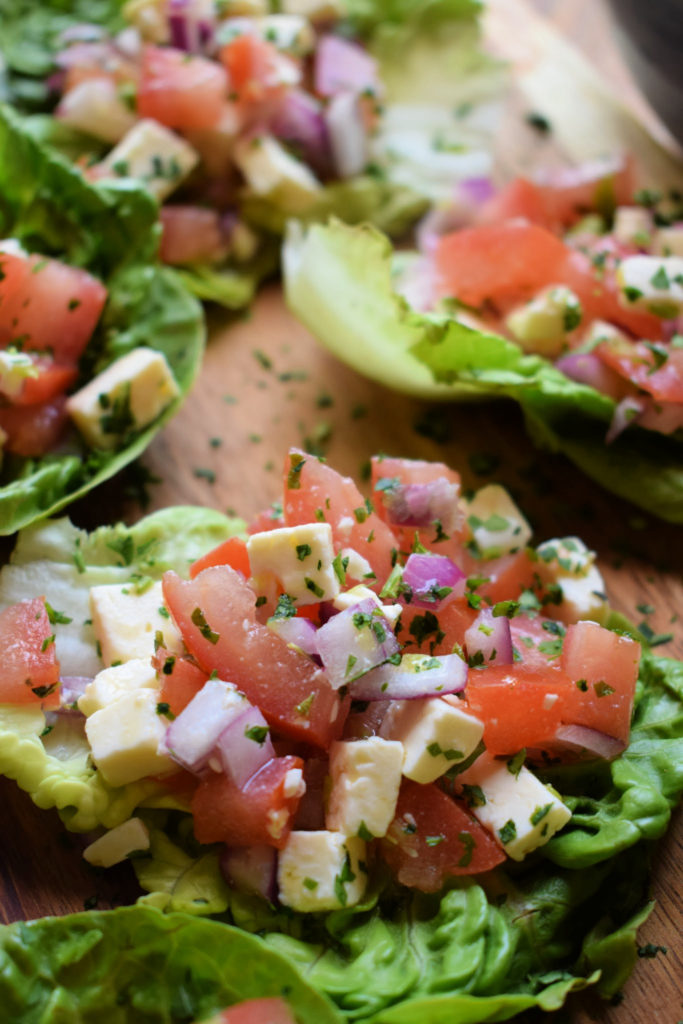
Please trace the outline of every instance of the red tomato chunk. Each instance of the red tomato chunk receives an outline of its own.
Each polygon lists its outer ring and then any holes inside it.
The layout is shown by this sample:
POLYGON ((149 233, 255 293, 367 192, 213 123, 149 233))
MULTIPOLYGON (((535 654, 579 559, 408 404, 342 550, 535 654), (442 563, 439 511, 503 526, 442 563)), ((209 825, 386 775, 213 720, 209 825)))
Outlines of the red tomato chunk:
POLYGON ((0 612, 0 647, 2 662, 2 670, 0 674, 0 702, 12 704, 43 704, 47 706, 59 705, 59 692, 60 667, 56 654, 53 631, 47 613, 44 598, 36 598, 12 605, 0 612))

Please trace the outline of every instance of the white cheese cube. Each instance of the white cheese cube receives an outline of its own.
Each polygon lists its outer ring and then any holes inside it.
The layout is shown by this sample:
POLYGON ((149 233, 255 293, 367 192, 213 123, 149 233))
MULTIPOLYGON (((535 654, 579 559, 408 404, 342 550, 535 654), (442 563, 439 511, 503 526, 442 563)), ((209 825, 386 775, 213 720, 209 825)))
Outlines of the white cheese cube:
POLYGON ((582 310, 580 302, 575 293, 565 286, 555 286, 544 290, 525 305, 516 308, 506 317, 506 325, 515 340, 524 351, 537 353, 550 357, 558 356, 563 348, 568 333, 578 327, 582 318, 582 310))
POLYGON ((674 256, 683 258, 683 225, 680 224, 667 227, 658 228, 654 234, 652 247, 654 252, 659 255, 666 256, 674 256))
POLYGON ((88 716, 112 704, 126 694, 147 688, 159 692, 159 683, 156 673, 148 658, 128 660, 123 664, 104 669, 87 685, 83 694, 78 701, 78 708, 84 715, 88 716))
POLYGON ((170 33, 166 7, 166 0, 127 0, 123 9, 123 14, 127 23, 135 27, 145 41, 161 45, 170 43, 170 33))
POLYGON ((199 155, 190 144, 170 130, 152 119, 143 119, 138 121, 117 145, 97 167, 113 177, 138 179, 160 201, 166 199, 192 171, 199 162, 199 155))
POLYGON ((537 550, 539 556, 538 573, 544 582, 559 585, 562 591, 562 600, 553 606, 553 613, 564 622, 572 623, 584 619, 590 619, 602 624, 610 613, 603 579, 595 563, 595 556, 578 537, 568 537, 550 540, 540 545, 537 550))
POLYGON ((527 521, 506 490, 498 484, 491 484, 477 491, 474 498, 466 505, 467 521, 472 531, 473 539, 484 558, 493 558, 518 551, 526 546, 531 537, 532 531, 527 521))
POLYGON ((181 393, 163 353, 149 348, 142 347, 133 350, 110 365, 67 400, 67 411, 90 447, 108 450, 117 447, 126 436, 142 429, 154 421, 181 393))
POLYGON ((485 754, 478 758, 473 765, 458 777, 460 784, 479 787, 485 802, 473 801, 472 811, 481 823, 490 830, 512 859, 521 860, 529 853, 546 842, 571 819, 571 811, 550 788, 542 783, 523 765, 517 774, 506 761, 499 761, 485 754))
POLYGON ((173 770, 176 765, 167 754, 158 752, 165 738, 167 720, 157 712, 158 694, 152 689, 142 689, 123 695, 112 704, 86 718, 85 729, 94 761, 106 782, 113 786, 122 786, 150 775, 155 775, 173 770))
POLYGON ((13 348, 0 350, 0 392, 10 400, 18 397, 22 390, 24 383, 27 379, 39 376, 39 371, 30 356, 13 348))
POLYGON ((339 832, 323 831, 308 832, 294 831, 290 835, 278 859, 279 902, 297 911, 310 912, 333 910, 357 904, 363 896, 367 881, 367 868, 364 862, 366 844, 358 837, 348 837, 339 832))
POLYGON ((616 277, 625 304, 651 312, 663 318, 675 318, 683 309, 683 257, 677 256, 662 257, 645 255, 637 255, 624 258, 617 268, 616 277))
POLYGON ((381 737, 402 743, 404 750, 403 775, 420 784, 426 784, 434 781, 455 765, 469 757, 482 739, 484 727, 480 720, 440 698, 436 697, 392 702, 380 729, 381 737))
POLYGON ((357 604, 366 599, 371 599, 381 610, 393 628, 402 612, 402 606, 398 604, 387 605, 383 603, 377 594, 366 585, 360 584, 339 593, 333 602, 334 607, 340 611, 357 604))
POLYGON ((339 593, 340 585, 333 563, 335 557, 332 538, 332 531, 329 523, 316 523, 290 527, 285 527, 250 535, 247 546, 252 574, 255 579, 270 571, 280 582, 286 593, 300 605, 310 604, 325 600, 334 600, 339 593))
POLYGON ((612 233, 616 240, 626 245, 634 245, 644 247, 648 247, 652 238, 653 220, 651 212, 643 207, 634 206, 616 208, 612 233))
POLYGON ((150 847, 150 838, 148 828, 140 818, 133 817, 107 832, 92 843, 83 852, 84 859, 93 866, 107 868, 123 861, 131 854, 140 851, 147 851, 150 847))
POLYGON ((313 50, 315 43, 315 34, 309 21, 299 14, 281 13, 256 19, 255 24, 258 33, 267 41, 273 44, 279 50, 300 58, 313 50))
POLYGON ((260 196, 268 196, 292 214, 305 211, 317 198, 322 187, 320 182, 305 164, 291 156, 275 138, 269 135, 262 135, 239 141, 235 146, 234 159, 252 192, 260 196))
POLYGON ((349 836, 357 835, 366 840, 385 835, 394 816, 401 778, 403 761, 403 748, 401 743, 374 736, 365 739, 335 742, 331 745, 329 767, 332 783, 325 823, 329 830, 341 832, 349 836))
POLYGON ((347 12, 340 0, 282 0, 280 7, 285 13, 300 15, 314 23, 340 19, 347 12))
POLYGON ((56 110, 56 115, 61 121, 74 128, 111 144, 119 142, 136 123, 136 116, 120 97, 116 83, 109 79, 88 78, 65 93, 56 110))
POLYGON ((160 632, 164 647, 175 654, 184 654, 184 647, 180 633, 171 619, 161 614, 163 603, 162 583, 157 581, 142 593, 136 592, 135 584, 109 584, 92 587, 90 591, 90 606, 93 625, 103 661, 106 666, 141 658, 148 659, 155 653, 155 638, 160 632))

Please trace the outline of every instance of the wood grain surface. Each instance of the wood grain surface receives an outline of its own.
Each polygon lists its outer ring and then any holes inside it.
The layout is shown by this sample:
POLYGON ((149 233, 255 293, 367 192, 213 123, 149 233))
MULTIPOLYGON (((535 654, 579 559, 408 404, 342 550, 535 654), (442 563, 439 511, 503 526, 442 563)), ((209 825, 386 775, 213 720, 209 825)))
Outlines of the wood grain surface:
MULTIPOLYGON (((597 552, 613 606, 640 623, 644 618, 655 632, 673 636, 658 652, 683 659, 683 546, 680 529, 660 522, 599 489, 562 457, 537 452, 527 439, 518 409, 511 403, 434 407, 387 391, 355 374, 323 351, 285 309, 277 286, 264 290, 248 317, 232 322, 212 313, 210 341, 198 384, 180 414, 154 442, 143 462, 153 478, 150 509, 184 503, 200 503, 250 516, 280 497, 282 457, 290 444, 316 447, 342 472, 362 477, 370 455, 376 452, 447 461, 462 472, 466 488, 496 480, 508 486, 533 523, 536 541, 557 535, 580 534, 597 552), (656 611, 645 615, 637 606, 652 605, 656 611)), ((66 833, 54 813, 38 811, 13 783, 3 780, 0 789, 4 810, 0 839, 0 913, 4 922, 82 909, 84 905, 113 906, 136 898, 135 882, 126 866, 104 874, 92 871, 80 858, 81 840, 66 833)), ((588 995, 576 997, 557 1019, 582 1024, 597 1020, 612 1024, 675 1024, 683 1019, 680 866, 683 844, 681 815, 653 856, 653 894, 658 904, 641 933, 641 942, 667 947, 667 952, 639 962, 620 1006, 608 1006, 588 995)), ((600 65, 626 95, 638 96, 615 51, 610 20, 597 0, 536 0, 534 7, 543 10, 600 65)), ((74 509, 73 519, 89 527, 122 514, 131 519, 141 510, 127 499, 132 474, 117 479, 74 509)), ((649 118, 641 100, 632 100, 649 118)))

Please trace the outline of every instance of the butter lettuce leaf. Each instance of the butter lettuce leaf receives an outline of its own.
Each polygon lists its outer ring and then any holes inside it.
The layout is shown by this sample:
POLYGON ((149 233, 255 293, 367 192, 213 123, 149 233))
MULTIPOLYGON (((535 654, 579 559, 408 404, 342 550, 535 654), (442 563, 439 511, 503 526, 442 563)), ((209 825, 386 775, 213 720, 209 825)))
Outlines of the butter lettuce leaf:
POLYGON ((93 911, 26 923, 20 922, 0 928, 0 996, 5 1024, 45 1024, 49 1021, 72 1024, 186 1024, 246 999, 280 995, 287 1000, 300 1024, 339 1024, 342 1018, 331 1003, 309 986, 285 959, 266 948, 258 939, 222 924, 176 913, 165 915, 150 907, 133 907, 107 911, 93 911))
POLYGON ((119 449, 110 452, 85 450, 74 430, 57 452, 39 458, 5 457, 0 475, 0 534, 12 533, 36 519, 54 513, 116 473, 143 452, 156 432, 176 411, 190 389, 202 362, 205 332, 201 308, 174 272, 155 263, 159 236, 157 205, 150 195, 130 182, 91 185, 59 154, 34 139, 10 108, 0 106, 0 236, 17 238, 25 248, 82 267, 104 280, 109 297, 101 321, 86 349, 80 367, 79 386, 115 359, 141 344, 163 352, 179 385, 180 395, 151 425, 124 441, 119 449))
POLYGON ((283 249, 283 269, 286 300, 291 310, 331 352, 361 373, 386 386, 428 400, 459 401, 511 398, 520 405, 531 437, 539 446, 565 454, 600 484, 658 516, 673 522, 683 522, 683 440, 679 434, 669 437, 632 426, 609 446, 603 441, 616 407, 613 400, 592 388, 569 379, 541 356, 528 355, 512 342, 500 336, 470 328, 448 316, 415 312, 394 287, 394 254, 388 239, 369 225, 353 227, 334 220, 327 225, 291 226, 283 249))

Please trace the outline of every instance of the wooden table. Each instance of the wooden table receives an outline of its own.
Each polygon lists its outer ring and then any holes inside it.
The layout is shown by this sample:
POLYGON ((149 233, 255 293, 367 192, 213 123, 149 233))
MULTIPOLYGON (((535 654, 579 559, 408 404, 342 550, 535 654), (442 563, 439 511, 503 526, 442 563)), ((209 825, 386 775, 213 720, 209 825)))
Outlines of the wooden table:
MULTIPOLYGON (((336 469, 361 476, 372 452, 446 460, 461 471, 467 488, 496 479, 509 486, 534 525, 537 539, 577 533, 596 549, 614 607, 641 622, 638 604, 651 604, 657 611, 646 618, 655 632, 675 634, 660 653, 683 658, 683 547, 680 528, 663 524, 598 489, 563 458, 536 452, 526 437, 517 407, 506 403, 436 408, 382 389, 347 369, 318 347, 308 333, 284 310, 278 288, 267 288, 248 317, 231 324, 218 314, 211 315, 211 339, 197 388, 173 423, 154 441, 144 464, 161 481, 151 487, 151 509, 179 503, 200 503, 250 516, 279 497, 283 456, 289 445, 317 445, 336 469), (481 454, 493 456, 494 472, 479 476, 476 469, 481 454)), ((133 899, 136 892, 126 867, 97 877, 79 860, 79 840, 65 834, 55 815, 38 811, 13 784, 3 782, 4 823, 0 838, 0 913, 5 921, 76 910, 96 898, 100 908, 133 899)), ((585 996, 572 1001, 569 1019, 583 1024, 598 1019, 609 1024, 673 1024, 683 1017, 680 980, 683 975, 683 956, 679 936, 683 915, 679 887, 683 838, 680 817, 655 855, 654 875, 655 912, 642 930, 641 941, 669 947, 667 954, 639 963, 621 1005, 613 1008, 585 996)), ((641 105, 613 45, 609 20, 595 0, 534 0, 564 30, 600 60, 600 66, 641 105)), ((119 508, 134 516, 136 507, 121 504, 122 483, 119 479, 73 511, 82 525, 95 525, 119 508)))

